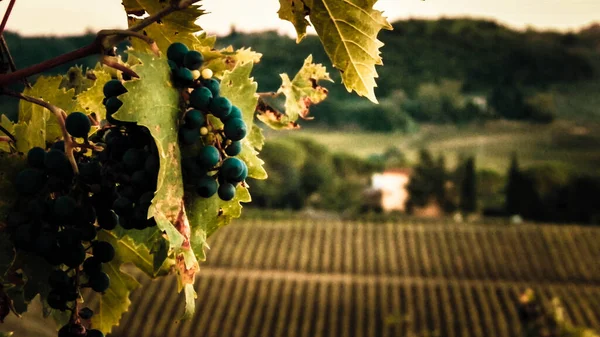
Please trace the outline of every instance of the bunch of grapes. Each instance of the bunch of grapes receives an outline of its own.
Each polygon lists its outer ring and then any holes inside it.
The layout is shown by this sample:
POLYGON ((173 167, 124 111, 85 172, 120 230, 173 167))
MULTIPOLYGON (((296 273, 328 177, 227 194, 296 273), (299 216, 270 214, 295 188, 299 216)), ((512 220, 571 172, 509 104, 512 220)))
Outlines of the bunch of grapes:
POLYGON ((174 85, 182 90, 182 94, 185 99, 183 122, 179 131, 180 144, 194 149, 194 155, 184 158, 184 180, 193 182, 194 187, 198 195, 205 198, 212 197, 215 193, 224 201, 232 200, 235 196, 236 186, 245 180, 248 174, 248 168, 242 160, 235 158, 242 150, 242 141, 247 133, 247 127, 243 120, 241 110, 237 107, 232 105, 229 99, 220 95, 220 83, 212 77, 212 71, 206 68, 200 72, 204 59, 201 53, 188 49, 183 43, 174 43, 166 50, 174 85))

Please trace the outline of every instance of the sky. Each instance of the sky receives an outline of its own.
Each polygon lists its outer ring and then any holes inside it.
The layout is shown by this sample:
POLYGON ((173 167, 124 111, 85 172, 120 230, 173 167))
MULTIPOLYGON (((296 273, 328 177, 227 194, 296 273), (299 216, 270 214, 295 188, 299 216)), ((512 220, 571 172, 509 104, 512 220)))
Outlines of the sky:
MULTIPOLYGON (((600 0, 425 0, 379 0, 375 7, 383 11, 390 20, 413 17, 420 18, 431 18, 464 16, 490 18, 519 29, 530 27, 565 31, 581 28, 595 21, 600 22, 600 0)), ((126 22, 120 0, 17 0, 6 29, 25 35, 71 35, 80 34, 88 30, 95 31, 110 28, 126 28, 126 22)), ((290 23, 279 20, 276 13, 279 7, 279 0, 203 0, 203 8, 212 13, 201 17, 198 23, 210 34, 227 34, 233 25, 240 31, 277 30, 282 33, 295 36, 293 27, 290 23)), ((5 12, 9 0, 0 0, 0 16, 5 12)))

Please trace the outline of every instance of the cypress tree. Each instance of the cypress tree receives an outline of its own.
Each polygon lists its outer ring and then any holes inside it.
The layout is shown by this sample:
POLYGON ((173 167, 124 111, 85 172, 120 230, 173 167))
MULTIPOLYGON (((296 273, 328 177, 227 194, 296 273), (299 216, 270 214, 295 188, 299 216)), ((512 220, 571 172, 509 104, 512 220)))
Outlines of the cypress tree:
POLYGON ((461 185, 460 202, 460 209, 465 213, 471 213, 477 211, 477 201, 475 163, 474 157, 469 157, 466 161, 464 168, 464 174, 461 185))
POLYGON ((520 199, 523 197, 522 196, 523 183, 522 174, 520 171, 518 160, 516 153, 513 154, 510 167, 508 171, 507 178, 507 183, 505 189, 505 210, 508 215, 522 214, 520 199))

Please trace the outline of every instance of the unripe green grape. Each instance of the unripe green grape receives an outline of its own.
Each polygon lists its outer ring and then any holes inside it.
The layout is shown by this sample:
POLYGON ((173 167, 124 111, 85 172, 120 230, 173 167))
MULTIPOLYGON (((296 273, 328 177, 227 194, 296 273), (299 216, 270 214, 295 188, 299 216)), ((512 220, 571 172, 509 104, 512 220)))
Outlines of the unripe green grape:
POLYGON ((87 136, 91 129, 91 124, 90 120, 86 114, 79 112, 73 112, 67 116, 65 122, 65 126, 69 134, 74 137, 79 138, 83 138, 87 136))
POLYGON ((189 50, 187 46, 184 44, 179 42, 175 42, 170 45, 167 50, 167 58, 170 60, 175 62, 178 66, 182 66, 184 61, 185 56, 189 50))
POLYGON ((36 168, 43 169, 44 167, 44 161, 46 153, 47 152, 43 149, 39 147, 35 147, 31 149, 30 149, 27 154, 27 161, 29 166, 36 168))
POLYGON ((242 113, 240 109, 236 106, 232 106, 231 110, 229 115, 222 119, 223 122, 225 122, 231 119, 236 118, 243 119, 242 113))
POLYGON ((231 157, 224 160, 221 166, 220 170, 220 174, 228 181, 237 181, 236 179, 242 175, 245 165, 243 161, 237 158, 231 157))
POLYGON ((212 78, 213 76, 213 72, 210 68, 206 68, 202 70, 201 75, 203 79, 207 80, 212 78))
POLYGON ((186 145, 192 145, 196 143, 200 138, 200 134, 198 129, 179 128, 179 137, 182 143, 186 145))
POLYGON ((224 124, 224 130, 225 136, 233 141, 240 141, 245 137, 247 133, 247 129, 246 125, 242 119, 236 118, 227 120, 224 124))
POLYGON ((108 275, 103 272, 99 272, 92 275, 90 275, 90 278, 89 283, 92 289, 96 292, 103 292, 107 290, 109 288, 110 284, 110 279, 108 275))
POLYGON ((175 77, 175 82, 181 86, 186 87, 188 87, 192 85, 194 80, 193 75, 189 69, 185 68, 178 68, 178 69, 173 72, 173 73, 175 77))
POLYGON ((236 156, 240 153, 242 149, 242 145, 241 141, 232 141, 231 144, 226 147, 225 152, 227 155, 232 156, 236 156))
POLYGON ((76 200, 69 196, 62 196, 57 198, 54 204, 54 212, 59 218, 64 219, 68 218, 72 216, 77 206, 76 200))
POLYGON ((198 80, 200 78, 201 74, 199 70, 192 70, 193 79, 196 80, 198 80))
POLYGON ((220 96, 214 98, 210 103, 209 108, 210 112, 216 117, 220 119, 225 119, 230 114, 232 106, 231 102, 225 97, 220 96))
POLYGON ((228 201, 232 200, 235 196, 235 188, 232 184, 228 183, 224 183, 219 186, 218 191, 218 195, 220 199, 224 201, 228 201))
POLYGON ((213 98, 213 95, 210 90, 204 87, 200 87, 193 90, 189 97, 190 105, 194 108, 203 111, 208 111, 211 102, 213 98))
POLYGON ((116 97, 110 97, 106 99, 106 105, 105 103, 106 110, 106 114, 107 116, 111 116, 120 109, 120 108, 123 104, 123 102, 116 97))
POLYGON ((18 173, 16 178, 15 185, 17 192, 24 195, 31 195, 36 193, 40 191, 43 187, 46 180, 46 176, 42 170, 31 168, 26 168, 18 173))
POLYGON ((204 61, 204 57, 203 56, 200 52, 193 50, 191 50, 186 53, 184 57, 184 66, 191 70, 195 70, 199 69, 204 61))
POLYGON ((220 94, 220 83, 215 79, 211 79, 213 78, 202 81, 202 82, 204 86, 205 87, 211 91, 213 97, 218 97, 220 94))
POLYGON ((207 127, 201 127, 200 130, 200 134, 203 136, 207 135, 209 131, 207 127))
POLYGON ((201 148, 198 154, 196 162, 202 169, 209 169, 217 165, 220 159, 220 155, 218 149, 210 144, 209 146, 205 146, 201 148))
POLYGON ((201 127, 205 124, 205 119, 204 115, 201 111, 196 109, 192 109, 192 110, 187 111, 184 118, 185 122, 185 127, 193 129, 197 129, 201 127))
POLYGON ((196 187, 196 191, 199 196, 205 198, 209 198, 214 195, 217 191, 218 187, 216 180, 212 177, 205 175, 197 182, 196 187))
POLYGON ((115 250, 113 246, 109 243, 104 241, 95 241, 92 245, 93 252, 93 256, 97 258, 100 262, 105 263, 112 261, 115 255, 115 250))
POLYGON ((118 96, 127 92, 127 90, 124 86, 119 80, 114 79, 109 81, 104 85, 103 90, 104 96, 108 98, 110 97, 114 97, 118 96))

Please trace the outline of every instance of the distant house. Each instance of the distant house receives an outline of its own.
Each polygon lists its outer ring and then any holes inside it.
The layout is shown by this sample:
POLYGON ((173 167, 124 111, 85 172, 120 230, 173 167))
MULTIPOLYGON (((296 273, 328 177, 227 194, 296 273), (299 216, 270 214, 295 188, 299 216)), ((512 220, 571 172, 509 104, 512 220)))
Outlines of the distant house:
POLYGON ((372 176, 372 182, 370 192, 366 194, 378 197, 377 203, 382 211, 387 212, 397 211, 402 212, 406 212, 406 204, 409 197, 407 186, 409 182, 411 173, 411 169, 389 169, 381 173, 377 173, 372 176))

